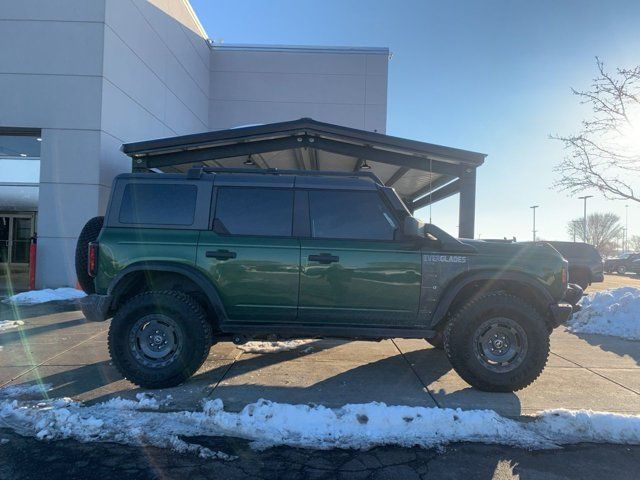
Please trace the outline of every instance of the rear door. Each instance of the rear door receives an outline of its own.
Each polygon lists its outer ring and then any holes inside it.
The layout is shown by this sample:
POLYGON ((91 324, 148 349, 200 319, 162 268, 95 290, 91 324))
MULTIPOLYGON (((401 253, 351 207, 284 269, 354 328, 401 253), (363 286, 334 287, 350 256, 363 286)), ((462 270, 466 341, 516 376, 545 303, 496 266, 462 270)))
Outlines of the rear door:
POLYGON ((279 188, 242 186, 230 181, 226 182, 215 180, 212 227, 207 231, 201 232, 197 252, 197 265, 205 271, 216 285, 230 320, 243 320, 247 322, 271 322, 278 323, 294 321, 297 314, 300 242, 292 236, 293 203, 294 195, 292 185, 282 184, 279 188))
POLYGON ((415 325, 419 304, 421 273, 421 256, 419 247, 415 242, 399 240, 399 223, 377 191, 348 191, 308 190, 310 237, 301 239, 301 264, 299 318, 301 322, 355 326, 406 327, 415 325))

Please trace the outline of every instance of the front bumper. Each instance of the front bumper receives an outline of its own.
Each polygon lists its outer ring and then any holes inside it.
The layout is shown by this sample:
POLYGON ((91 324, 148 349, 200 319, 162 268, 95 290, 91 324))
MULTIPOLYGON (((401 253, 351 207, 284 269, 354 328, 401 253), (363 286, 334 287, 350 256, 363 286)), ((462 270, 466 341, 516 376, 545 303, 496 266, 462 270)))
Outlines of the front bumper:
POLYGON ((560 302, 551 304, 549 307, 549 312, 554 328, 564 323, 571 318, 572 314, 579 311, 581 307, 577 304, 583 295, 583 290, 578 284, 569 284, 564 296, 560 302))
POLYGON ((549 307, 550 315, 552 322, 554 328, 566 322, 571 316, 574 311, 574 307, 569 303, 564 302, 560 302, 556 304, 551 304, 549 307))
POLYGON ((103 321, 110 317, 109 312, 113 297, 110 295, 104 295, 92 294, 80 299, 80 307, 87 320, 98 322, 103 321))

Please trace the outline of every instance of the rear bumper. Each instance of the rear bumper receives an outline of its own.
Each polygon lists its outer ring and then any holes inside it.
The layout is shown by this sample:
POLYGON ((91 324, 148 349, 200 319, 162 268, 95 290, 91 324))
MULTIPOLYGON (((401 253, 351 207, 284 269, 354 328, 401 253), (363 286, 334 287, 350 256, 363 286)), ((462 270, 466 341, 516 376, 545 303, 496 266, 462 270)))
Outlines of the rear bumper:
POLYGON ((98 322, 106 320, 109 316, 109 311, 112 301, 112 295, 104 295, 92 294, 80 299, 79 303, 82 311, 87 320, 98 322))

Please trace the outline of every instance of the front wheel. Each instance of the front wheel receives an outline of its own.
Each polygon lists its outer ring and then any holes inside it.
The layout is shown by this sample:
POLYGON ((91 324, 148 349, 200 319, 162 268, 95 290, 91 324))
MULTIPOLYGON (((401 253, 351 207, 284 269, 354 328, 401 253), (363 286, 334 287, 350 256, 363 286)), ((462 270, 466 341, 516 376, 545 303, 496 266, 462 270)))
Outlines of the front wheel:
POLYGON ((481 390, 495 392, 511 392, 519 390, 531 384, 540 374, 545 367, 549 352, 549 332, 544 318, 531 306, 518 297, 502 292, 494 292, 479 297, 467 303, 454 314, 445 331, 444 341, 446 353, 455 371, 468 383, 481 390))
POLYGON ((623 275, 626 273, 626 267, 623 265, 621 265, 616 268, 618 274, 623 275))
POLYGON ((178 291, 151 291, 135 296, 122 306, 111 321, 108 337, 109 349, 114 365, 122 375, 136 385, 146 388, 166 388, 178 385, 193 375, 204 362, 208 355, 211 345, 212 334, 210 325, 201 306, 192 298, 178 291))

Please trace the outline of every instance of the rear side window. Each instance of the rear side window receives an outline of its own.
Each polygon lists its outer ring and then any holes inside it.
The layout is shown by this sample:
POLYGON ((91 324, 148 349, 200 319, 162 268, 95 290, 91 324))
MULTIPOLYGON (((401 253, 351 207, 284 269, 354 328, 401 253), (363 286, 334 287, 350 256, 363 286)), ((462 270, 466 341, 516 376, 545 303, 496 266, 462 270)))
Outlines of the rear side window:
POLYGON ((252 188, 242 188, 230 187, 219 189, 217 194, 216 211, 214 223, 215 230, 234 235, 277 236, 292 236, 293 204, 293 191, 284 189, 252 188))
POLYGON ((340 191, 309 191, 309 202, 311 222, 311 235, 315 238, 354 239, 375 240, 393 240, 397 225, 395 220, 376 192, 340 191))
POLYGON ((171 225, 189 226, 193 224, 196 205, 197 189, 196 185, 186 185, 161 183, 157 184, 147 183, 132 184, 126 186, 122 198, 119 215, 119 223, 126 224, 171 225))

